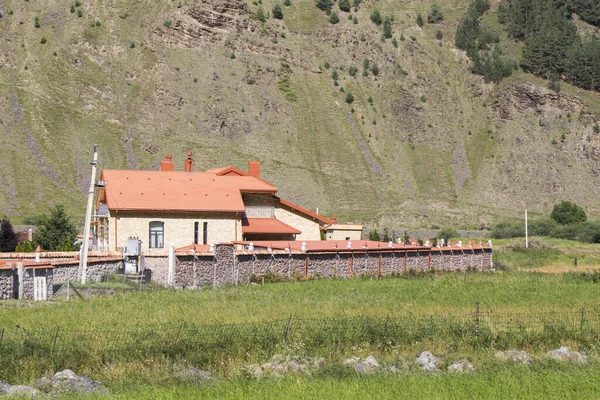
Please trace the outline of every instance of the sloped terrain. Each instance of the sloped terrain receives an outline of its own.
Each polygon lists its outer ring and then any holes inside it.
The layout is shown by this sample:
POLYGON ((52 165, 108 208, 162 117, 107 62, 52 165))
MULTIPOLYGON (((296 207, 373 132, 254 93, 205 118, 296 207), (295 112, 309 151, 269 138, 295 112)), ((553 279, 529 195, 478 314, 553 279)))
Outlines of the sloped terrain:
MULTIPOLYGON (((277 185, 282 196, 326 215, 337 214, 342 220, 375 223, 395 228, 453 224, 472 227, 489 225, 495 217, 518 215, 524 207, 533 212, 548 212, 556 201, 567 198, 585 206, 589 214, 598 216, 600 137, 592 128, 600 119, 598 94, 562 85, 562 93, 550 92, 545 81, 520 72, 498 85, 485 84, 481 77, 470 74, 469 59, 452 45, 457 22, 467 6, 467 0, 439 2, 447 18, 420 28, 416 23, 417 11, 426 14, 432 4, 419 1, 383 1, 362 3, 356 15, 357 25, 334 5, 341 21, 334 26, 312 0, 294 0, 289 8, 282 4, 284 19, 261 22, 254 15, 260 6, 268 13, 275 3, 267 0, 261 5, 237 0, 127 1, 123 0, 35 1, 0 0, 0 149, 0 211, 17 220, 47 211, 53 203, 65 203, 76 216, 83 216, 92 143, 98 143, 102 168, 156 168, 163 155, 173 153, 176 166, 182 169, 186 151, 193 150, 196 170, 233 164, 245 170, 248 159, 261 160, 263 176, 277 185), (368 17, 374 8, 394 17, 393 32, 397 48, 368 17), (354 103, 346 103, 347 92, 352 91, 354 103), (339 77, 337 87, 331 77, 334 69, 339 77), (349 72, 352 65, 358 70, 353 78, 349 72), (435 39, 438 28, 444 39, 435 39), (370 66, 364 76, 365 59, 370 66)), ((503 37, 502 45, 506 54, 516 54, 519 45, 503 37)), ((495 22, 494 9, 485 17, 495 22)))

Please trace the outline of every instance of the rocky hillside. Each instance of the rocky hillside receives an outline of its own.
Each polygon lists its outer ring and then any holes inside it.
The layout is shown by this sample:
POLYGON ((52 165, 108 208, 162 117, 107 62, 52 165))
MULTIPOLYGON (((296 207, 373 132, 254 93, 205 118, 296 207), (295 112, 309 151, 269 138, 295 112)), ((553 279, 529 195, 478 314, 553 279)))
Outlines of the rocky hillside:
MULTIPOLYGON (((437 24, 416 25, 417 12, 426 15, 432 4, 428 1, 373 1, 361 3, 357 12, 345 13, 333 6, 341 21, 334 25, 312 0, 292 0, 290 7, 282 4, 283 19, 268 18, 264 24, 255 16, 260 7, 269 15, 275 0, 264 0, 263 4, 231 0, 81 0, 0 0, 0 211, 16 220, 45 212, 55 203, 65 203, 77 217, 83 214, 92 143, 98 143, 102 168, 156 168, 163 155, 171 152, 180 170, 187 150, 193 150, 197 170, 232 164, 245 169, 248 159, 261 160, 263 177, 277 184, 281 195, 326 215, 337 214, 342 220, 375 223, 393 228, 422 227, 452 223, 466 227, 488 226, 494 218, 518 215, 524 207, 534 212, 548 212, 558 200, 569 199, 585 206, 590 215, 600 215, 600 134, 594 132, 594 124, 600 122, 598 94, 562 85, 561 94, 548 90, 546 81, 518 72, 498 85, 484 83, 481 77, 470 74, 469 59, 453 45, 457 22, 467 6, 467 0, 439 1, 446 18, 437 24), (368 18, 376 7, 383 16, 393 16, 393 39, 383 39, 382 29, 368 18), (355 101, 346 102, 349 91, 355 101)), ((520 45, 506 39, 493 8, 486 16, 487 22, 501 34, 504 53, 517 55, 520 45)))

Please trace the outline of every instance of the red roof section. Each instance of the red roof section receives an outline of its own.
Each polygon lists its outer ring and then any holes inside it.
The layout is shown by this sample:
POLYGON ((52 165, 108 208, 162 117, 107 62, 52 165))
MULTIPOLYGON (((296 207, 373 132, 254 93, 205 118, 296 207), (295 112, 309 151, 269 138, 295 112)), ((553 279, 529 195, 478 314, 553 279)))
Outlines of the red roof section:
POLYGON ((154 211, 158 210, 174 212, 245 212, 241 193, 277 193, 277 188, 258 179, 248 176, 220 176, 213 173, 203 172, 157 171, 129 170, 104 170, 101 179, 106 182, 105 193, 106 204, 110 210, 125 210, 154 211))
POLYGON ((245 234, 301 234, 302 232, 274 218, 246 218, 242 220, 242 232, 245 234))
POLYGON ((280 201, 281 204, 286 206, 292 209, 309 216, 313 218, 326 224, 333 224, 333 221, 327 218, 302 207, 291 202, 280 198, 276 196, 274 196, 275 199, 280 201))

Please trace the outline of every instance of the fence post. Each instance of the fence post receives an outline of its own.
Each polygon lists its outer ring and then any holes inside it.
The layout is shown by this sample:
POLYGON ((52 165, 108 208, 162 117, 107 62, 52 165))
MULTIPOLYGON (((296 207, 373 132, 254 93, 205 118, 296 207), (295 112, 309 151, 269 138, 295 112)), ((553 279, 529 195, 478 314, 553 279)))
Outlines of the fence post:
POLYGON ((581 310, 581 319, 580 332, 584 332, 583 331, 585 316, 585 310, 583 307, 581 310))
POLYGON ((177 344, 182 330, 184 325, 184 323, 182 322, 177 332, 175 340, 173 346, 173 348, 175 348, 177 344))
POLYGON ((475 321, 475 333, 476 337, 478 337, 479 331, 480 313, 480 303, 478 302, 476 302, 475 321))
POLYGON ((56 343, 58 334, 59 334, 59 326, 57 326, 54 339, 53 344, 51 355, 53 355, 55 350, 56 343))
POLYGON ((288 319, 288 320, 285 333, 284 340, 287 341, 288 339, 289 332, 291 327, 291 322, 292 316, 290 315, 288 319))
POLYGON ((2 328, 2 330, 0 334, 0 350, 1 348, 3 339, 5 328, 2 328))

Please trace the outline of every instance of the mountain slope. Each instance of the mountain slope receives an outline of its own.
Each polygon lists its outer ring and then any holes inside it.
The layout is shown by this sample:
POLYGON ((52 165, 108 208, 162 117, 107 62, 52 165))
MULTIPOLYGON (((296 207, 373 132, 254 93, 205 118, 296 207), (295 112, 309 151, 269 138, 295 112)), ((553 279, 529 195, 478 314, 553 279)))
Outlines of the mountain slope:
MULTIPOLYGON (((232 164, 244 169, 249 159, 261 160, 263 176, 277 185, 282 196, 328 215, 335 213, 346 221, 376 222, 394 228, 452 223, 473 227, 490 224, 494 217, 517 215, 524 207, 534 212, 548 212, 559 199, 571 199, 585 206, 589 214, 598 215, 600 138, 592 130, 600 109, 599 95, 563 86, 563 94, 548 91, 546 82, 520 72, 497 86, 485 84, 480 77, 470 74, 468 58, 452 46, 456 25, 468 1, 440 2, 446 16, 442 23, 420 27, 415 23, 417 12, 427 13, 429 2, 380 2, 360 5, 356 25, 334 6, 341 22, 334 26, 312 1, 297 0, 283 9, 284 20, 269 19, 264 24, 253 17, 259 5, 233 0, 142 1, 88 0, 71 12, 71 1, 28 2, 1 0, 0 137, 0 211, 16 218, 43 213, 54 203, 63 202, 79 217, 84 208, 92 143, 99 143, 101 168, 156 168, 164 154, 173 153, 177 168, 182 169, 186 150, 193 150, 196 170, 232 164), (381 41, 382 30, 368 19, 373 8, 394 17, 393 29, 398 48, 389 40, 381 41), (355 96, 352 105, 345 102, 348 90, 355 96), (368 76, 362 76, 365 59, 369 62, 368 76), (348 71, 352 65, 359 70, 353 78, 348 71), (443 31, 443 40, 435 39, 437 29, 443 31), (338 75, 338 87, 331 76, 335 68, 338 75), (375 76, 371 68, 375 63, 380 71, 375 76)), ((506 54, 516 54, 519 45, 506 40, 502 42, 506 54)), ((268 12, 275 2, 264 1, 263 8, 268 12)), ((493 9, 485 18, 497 24, 493 9)))

